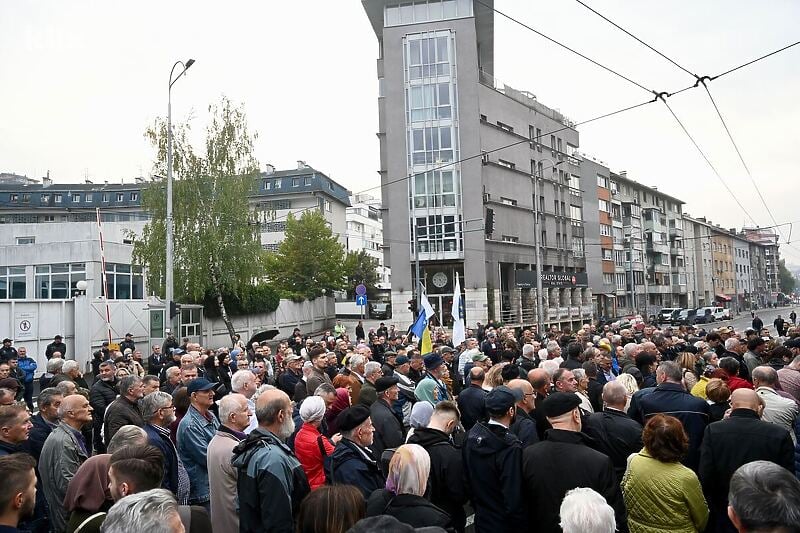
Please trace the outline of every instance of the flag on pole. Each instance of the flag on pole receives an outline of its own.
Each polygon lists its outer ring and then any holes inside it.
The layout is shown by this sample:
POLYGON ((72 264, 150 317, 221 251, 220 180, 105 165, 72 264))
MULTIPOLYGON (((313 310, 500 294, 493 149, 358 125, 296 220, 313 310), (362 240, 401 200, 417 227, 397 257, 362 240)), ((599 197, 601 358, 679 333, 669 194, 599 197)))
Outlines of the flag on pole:
POLYGON ((415 322, 411 327, 411 331, 416 337, 421 339, 423 338, 423 334, 427 329, 428 323, 431 317, 435 314, 434 310, 430 304, 425 293, 421 291, 420 302, 422 307, 415 322))
POLYGON ((464 302, 461 296, 460 285, 458 274, 456 276, 454 294, 451 313, 453 318, 452 338, 453 346, 458 347, 465 339, 465 313, 464 302))
POLYGON ((430 328, 426 327, 423 332, 423 334, 421 339, 420 352, 424 355, 429 353, 433 350, 432 346, 431 333, 430 328))

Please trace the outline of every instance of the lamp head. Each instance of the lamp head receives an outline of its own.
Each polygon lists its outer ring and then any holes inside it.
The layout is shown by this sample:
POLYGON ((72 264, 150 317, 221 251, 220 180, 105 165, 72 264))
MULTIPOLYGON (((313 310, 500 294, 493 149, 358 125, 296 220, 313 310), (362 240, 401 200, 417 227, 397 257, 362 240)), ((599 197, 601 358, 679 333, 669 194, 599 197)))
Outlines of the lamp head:
POLYGON ((195 60, 194 59, 190 59, 186 62, 185 66, 185 70, 188 70, 195 62, 195 60))

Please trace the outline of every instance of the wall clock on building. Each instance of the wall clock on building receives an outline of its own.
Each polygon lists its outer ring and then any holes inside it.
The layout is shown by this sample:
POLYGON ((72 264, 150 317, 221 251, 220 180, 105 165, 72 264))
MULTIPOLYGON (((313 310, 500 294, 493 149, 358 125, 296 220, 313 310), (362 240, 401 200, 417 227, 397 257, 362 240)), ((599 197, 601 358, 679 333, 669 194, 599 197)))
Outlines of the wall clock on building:
POLYGON ((443 272, 436 272, 432 277, 432 281, 434 285, 438 288, 442 288, 446 286, 448 281, 447 275, 443 272))

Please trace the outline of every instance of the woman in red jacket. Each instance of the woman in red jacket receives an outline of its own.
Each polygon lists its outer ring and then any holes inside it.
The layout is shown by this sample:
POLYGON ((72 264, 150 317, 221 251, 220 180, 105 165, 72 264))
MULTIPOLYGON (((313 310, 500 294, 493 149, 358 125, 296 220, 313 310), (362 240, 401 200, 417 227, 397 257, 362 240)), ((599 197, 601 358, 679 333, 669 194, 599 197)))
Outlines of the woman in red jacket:
POLYGON ((300 407, 300 414, 303 424, 295 437, 295 455, 300 462, 308 480, 311 489, 313 490, 325 484, 324 459, 334 451, 334 446, 341 438, 341 434, 335 434, 330 440, 320 433, 319 428, 325 414, 325 402, 320 396, 310 396, 304 400, 300 407))

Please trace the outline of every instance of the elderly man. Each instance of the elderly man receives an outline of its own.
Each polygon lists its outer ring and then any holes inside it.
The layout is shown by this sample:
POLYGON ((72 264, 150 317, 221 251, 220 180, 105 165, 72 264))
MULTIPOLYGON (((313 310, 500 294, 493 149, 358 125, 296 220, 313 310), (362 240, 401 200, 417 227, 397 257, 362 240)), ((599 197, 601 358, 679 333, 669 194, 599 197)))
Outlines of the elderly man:
POLYGON ((525 449, 522 454, 523 490, 528 509, 529 523, 537 525, 537 531, 548 533, 560 532, 559 521, 559 508, 564 497, 569 490, 580 487, 591 488, 601 494, 614 509, 618 526, 621 531, 626 531, 626 512, 619 484, 615 475, 612 462, 607 456, 589 447, 581 431, 580 399, 575 393, 555 392, 544 401, 541 408, 553 428, 546 435, 545 440, 525 449))
POLYGON ((437 353, 426 354, 424 360, 426 371, 426 375, 417 385, 415 389, 415 395, 418 401, 427 401, 434 406, 440 401, 449 400, 453 400, 443 380, 447 375, 447 369, 444 363, 443 357, 437 353))
POLYGON ((333 476, 328 481, 336 485, 353 485, 361 491, 366 501, 375 489, 384 488, 385 480, 381 473, 376 459, 370 449, 374 441, 374 429, 370 417, 370 408, 360 404, 344 410, 339 416, 338 421, 342 439, 336 446, 333 453, 325 460, 326 472, 333 476))
POLYGON ((26 406, 18 402, 11 405, 4 406, 0 406, 0 456, 7 455, 24 451, 22 447, 23 443, 27 440, 32 427, 31 418, 26 406))
POLYGON ((231 464, 234 447, 248 436, 243 432, 250 424, 250 419, 254 417, 248 405, 248 400, 243 394, 228 394, 219 401, 220 426, 208 446, 207 459, 210 493, 210 514, 214 531, 239 531, 238 503, 237 498, 237 471, 231 464))
POLYGON ((461 415, 461 422, 465 430, 469 431, 476 423, 484 420, 486 416, 485 403, 486 392, 483 388, 485 373, 482 367, 473 367, 469 372, 469 386, 465 388, 457 398, 457 402, 461 415))
POLYGON ((753 384, 756 393, 764 403, 765 407, 761 417, 763 421, 772 423, 784 428, 789 432, 793 442, 797 444, 796 436, 794 430, 799 411, 796 403, 793 399, 781 396, 776 389, 778 385, 778 374, 774 368, 767 366, 757 366, 752 373, 753 384))
POLYGON ((394 409, 394 403, 399 397, 398 378, 391 376, 385 376, 378 379, 375 384, 375 389, 378 396, 376 401, 370 407, 370 416, 375 430, 374 441, 371 447, 375 457, 379 462, 385 449, 396 448, 404 443, 404 429, 402 419, 394 409))
POLYGON ((702 444, 699 477, 710 508, 712 524, 717 524, 713 531, 731 531, 733 527, 728 517, 728 496, 731 477, 738 468, 752 461, 760 460, 769 461, 781 466, 790 472, 794 472, 794 447, 789 434, 779 426, 759 419, 763 407, 756 392, 748 389, 738 389, 731 394, 731 412, 729 418, 711 424, 706 429, 702 444))
POLYGON ((753 461, 738 468, 731 478, 730 485, 730 500, 727 512, 733 525, 739 533, 758 532, 779 532, 796 530, 800 519, 800 481, 790 472, 779 466, 767 461, 753 461))
POLYGON ((89 450, 80 429, 92 421, 92 408, 86 398, 80 395, 73 395, 63 399, 58 414, 61 422, 50 434, 44 444, 39 461, 38 468, 50 514, 51 526, 55 532, 63 532, 66 525, 67 514, 63 504, 69 482, 74 476, 78 468, 89 456, 89 450))
POLYGON ((44 443, 54 428, 58 426, 59 422, 58 415, 58 410, 63 400, 63 396, 57 392, 55 388, 49 388, 41 391, 38 396, 37 400, 39 412, 30 419, 33 425, 27 440, 23 446, 24 450, 32 455, 38 460, 44 443))
POLYGON ((286 368, 285 371, 278 376, 278 385, 280 389, 287 393, 291 399, 293 399, 296 387, 302 378, 302 371, 303 359, 299 356, 292 353, 292 354, 284 358, 283 362, 286 368))
POLYGON ((134 425, 139 427, 143 427, 145 423, 138 406, 139 400, 144 397, 144 387, 141 379, 135 376, 125 376, 119 382, 120 396, 106 408, 104 426, 104 436, 106 447, 118 429, 125 425, 134 425))
POLYGON ((238 470, 237 479, 239 531, 243 533, 269 532, 294 533, 294 518, 299 510, 300 503, 310 490, 308 481, 300 463, 285 443, 294 431, 293 410, 290 399, 285 392, 272 388, 260 394, 256 403, 256 415, 259 426, 244 440, 233 449, 232 466, 238 470))
MULTIPOLYGON (((781 389, 791 395, 796 401, 800 402, 800 355, 796 355, 797 349, 792 348, 792 351, 795 356, 790 364, 783 368, 777 371, 778 378, 781 386, 781 389)), ((800 340, 798 340, 796 344, 800 344, 800 340)))
POLYGON ((346 369, 346 372, 342 372, 333 379, 333 383, 335 387, 349 387, 351 392, 351 404, 355 404, 359 403, 360 393, 362 387, 365 380, 364 376, 367 359, 364 355, 357 353, 349 357, 346 369))
POLYGON ((375 387, 375 383, 382 375, 382 368, 380 363, 373 361, 371 361, 365 364, 364 371, 365 381, 362 386, 359 397, 359 403, 369 408, 377 399, 377 395, 375 387))
POLYGON ((161 391, 172 395, 181 383, 181 369, 177 366, 171 366, 166 368, 165 373, 165 382, 160 388, 161 391))
POLYGON ((509 430, 517 436, 521 442, 523 449, 540 441, 539 440, 536 423, 531 414, 534 410, 534 404, 535 394, 532 386, 528 380, 524 379, 513 379, 508 384, 509 389, 519 389, 522 394, 522 399, 516 403, 516 414, 514 422, 510 426, 509 430))
MULTIPOLYGON (((238 370, 231 378, 231 385, 232 391, 245 397, 248 403, 248 407, 252 413, 255 413, 255 402, 253 398, 257 388, 255 375, 249 370, 238 370)), ((258 425, 255 415, 249 418, 249 425, 243 430, 247 435, 254 430, 258 425)))
POLYGON ((191 486, 189 503, 193 505, 201 505, 208 509, 210 500, 207 464, 207 447, 219 426, 219 422, 214 414, 210 409, 214 401, 214 384, 203 378, 198 378, 191 381, 187 387, 187 392, 190 399, 190 406, 186 414, 181 420, 177 430, 177 448, 179 456, 189 475, 191 486))
POLYGON ((161 486, 176 495, 179 501, 187 501, 189 494, 189 477, 178 456, 176 447, 170 439, 169 427, 175 420, 175 410, 172 395, 161 391, 146 395, 142 400, 140 405, 143 418, 147 421, 143 429, 147 435, 148 443, 160 450, 164 458, 164 473, 161 486))

